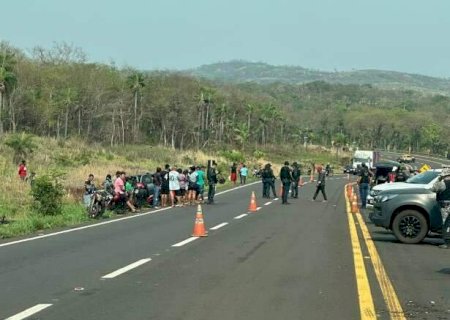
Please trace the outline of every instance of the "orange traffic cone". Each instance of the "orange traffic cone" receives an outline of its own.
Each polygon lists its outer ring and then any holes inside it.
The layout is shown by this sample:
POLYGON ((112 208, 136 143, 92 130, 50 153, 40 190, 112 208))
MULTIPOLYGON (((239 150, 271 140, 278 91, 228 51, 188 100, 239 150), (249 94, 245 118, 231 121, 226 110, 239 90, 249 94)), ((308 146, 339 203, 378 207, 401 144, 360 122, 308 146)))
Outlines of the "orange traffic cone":
POLYGON ((248 210, 250 212, 257 212, 257 208, 255 192, 253 191, 251 196, 250 203, 248 210))
POLYGON ((195 220, 194 228, 192 236, 195 237, 205 237, 207 236, 207 232, 205 229, 204 221, 203 216, 201 205, 199 203, 198 207, 195 220))
POLYGON ((347 196, 348 196, 350 200, 352 200, 353 192, 353 187, 350 185, 348 185, 347 188, 347 196))
POLYGON ((353 196, 351 206, 351 212, 353 213, 357 213, 358 211, 358 207, 357 198, 356 194, 353 194, 353 196))
POLYGON ((304 184, 302 176, 300 176, 300 179, 298 185, 299 186, 301 187, 305 185, 304 184))

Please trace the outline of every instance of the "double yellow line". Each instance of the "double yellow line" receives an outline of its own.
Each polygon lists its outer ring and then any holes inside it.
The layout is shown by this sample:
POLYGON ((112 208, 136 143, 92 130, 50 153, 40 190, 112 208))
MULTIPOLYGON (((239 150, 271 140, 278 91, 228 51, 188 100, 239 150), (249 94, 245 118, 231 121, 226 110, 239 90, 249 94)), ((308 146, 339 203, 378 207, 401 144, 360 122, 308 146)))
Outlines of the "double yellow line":
POLYGON ((352 246, 354 261, 355 272, 357 284, 361 320, 373 320, 377 319, 370 284, 368 279, 365 265, 360 242, 357 231, 356 225, 359 224, 367 249, 369 253, 376 277, 382 292, 384 300, 390 316, 391 320, 406 320, 404 313, 394 288, 388 276, 374 244, 364 220, 360 212, 353 214, 351 211, 351 205, 346 191, 347 185, 344 191, 346 202, 346 209, 348 220, 352 246))

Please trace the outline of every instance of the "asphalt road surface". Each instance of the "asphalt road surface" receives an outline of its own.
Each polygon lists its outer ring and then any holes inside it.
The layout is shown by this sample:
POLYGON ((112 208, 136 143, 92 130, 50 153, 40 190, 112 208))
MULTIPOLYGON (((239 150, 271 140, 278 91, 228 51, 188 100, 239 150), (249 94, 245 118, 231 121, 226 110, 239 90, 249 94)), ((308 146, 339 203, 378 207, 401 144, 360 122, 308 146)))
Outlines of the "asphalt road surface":
POLYGON ((217 196, 217 204, 202 207, 206 226, 209 230, 208 237, 200 238, 191 237, 197 207, 187 207, 161 210, 67 230, 58 233, 0 243, 0 319, 93 319, 98 320, 122 319, 326 319, 450 319, 450 251, 438 250, 439 238, 428 238, 420 245, 405 245, 397 242, 390 232, 375 227, 367 221, 367 212, 350 214, 344 188, 348 181, 346 175, 337 175, 327 180, 328 202, 311 201, 315 183, 309 183, 301 188, 300 198, 290 200, 291 205, 282 205, 280 200, 260 199, 261 183, 236 188, 217 196), (259 210, 255 213, 247 213, 252 189, 256 191, 259 210))

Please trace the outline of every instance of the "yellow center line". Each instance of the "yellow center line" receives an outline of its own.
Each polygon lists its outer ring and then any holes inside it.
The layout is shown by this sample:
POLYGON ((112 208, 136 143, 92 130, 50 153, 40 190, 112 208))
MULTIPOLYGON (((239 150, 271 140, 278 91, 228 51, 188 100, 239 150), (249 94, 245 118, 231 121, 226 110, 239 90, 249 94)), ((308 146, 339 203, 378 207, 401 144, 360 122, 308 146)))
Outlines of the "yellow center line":
POLYGON ((404 313, 394 288, 390 279, 387 274, 383 264, 378 253, 374 243, 370 236, 368 229, 364 220, 359 210, 356 215, 358 219, 360 227, 362 231, 365 242, 368 249, 377 279, 381 288, 382 293, 390 315, 391 319, 396 320, 406 320, 404 313))
POLYGON ((360 314, 361 320, 375 320, 376 318, 375 310, 372 296, 370 286, 367 275, 359 239, 357 232, 353 215, 350 209, 350 203, 347 195, 345 191, 347 211, 346 209, 347 214, 350 233, 351 239, 354 262, 355 273, 357 285, 358 295, 360 314))

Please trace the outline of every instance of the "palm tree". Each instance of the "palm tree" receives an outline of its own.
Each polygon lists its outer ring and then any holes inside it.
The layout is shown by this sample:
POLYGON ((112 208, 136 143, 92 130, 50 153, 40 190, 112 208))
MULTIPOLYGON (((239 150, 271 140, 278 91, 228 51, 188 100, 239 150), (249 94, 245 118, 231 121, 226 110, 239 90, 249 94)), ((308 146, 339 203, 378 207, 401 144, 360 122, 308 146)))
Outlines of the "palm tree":
POLYGON ((234 129, 235 135, 235 139, 238 143, 240 146, 242 151, 244 150, 245 144, 248 140, 250 135, 248 128, 245 123, 241 123, 236 126, 238 127, 234 129))
POLYGON ((14 58, 14 54, 5 51, 0 54, 0 134, 3 134, 3 120, 2 116, 4 103, 3 104, 5 94, 9 89, 11 87, 16 83, 16 79, 15 75, 12 71, 15 62, 14 58))
POLYGON ((128 86, 132 91, 134 98, 134 141, 136 141, 137 140, 138 132, 137 113, 138 103, 139 96, 142 88, 145 87, 145 81, 144 76, 142 73, 136 72, 127 77, 127 84, 128 86))

